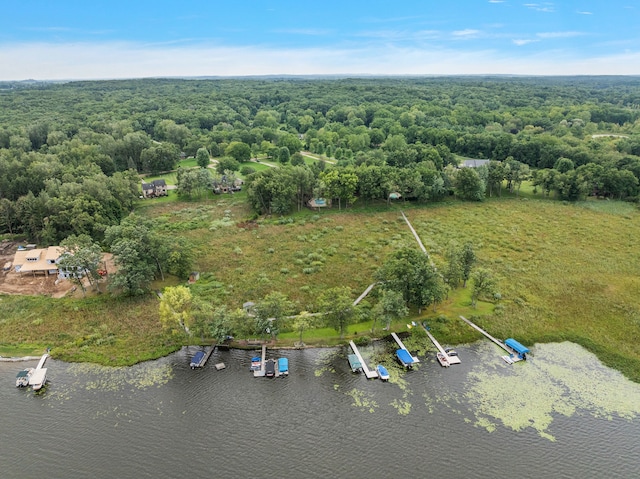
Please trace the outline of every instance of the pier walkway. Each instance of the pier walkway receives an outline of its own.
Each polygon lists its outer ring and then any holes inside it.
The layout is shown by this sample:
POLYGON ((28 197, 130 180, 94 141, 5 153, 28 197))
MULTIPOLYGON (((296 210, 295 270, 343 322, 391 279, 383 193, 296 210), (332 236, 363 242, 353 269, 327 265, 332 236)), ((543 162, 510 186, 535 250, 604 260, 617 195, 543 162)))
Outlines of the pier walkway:
POLYGON ((267 346, 263 344, 262 346, 261 361, 261 366, 259 370, 254 371, 254 377, 264 377, 265 375, 266 352, 267 346))
POLYGON ((462 320, 485 336, 489 339, 507 352, 510 356, 502 356, 502 359, 506 362, 510 364, 523 360, 519 356, 517 352, 505 344, 501 341, 495 338, 487 332, 469 320, 462 316, 459 316, 462 320))
POLYGON ((377 282, 375 283, 373 283, 367 287, 363 293, 354 301, 353 305, 355 306, 367 296, 376 284, 378 284, 377 282))
POLYGON ((362 367, 365 376, 369 379, 377 378, 378 374, 376 370, 371 371, 362 357, 357 347, 353 341, 350 341, 350 345, 354 353, 358 358, 362 367))
POLYGON ((413 234, 418 244, 422 251, 426 254, 428 254, 426 249, 420 239, 417 233, 411 224, 403 211, 401 211, 402 216, 413 234))
POLYGON ((428 330, 423 324, 422 326, 425 331, 427 335, 439 352, 445 356, 449 364, 457 364, 461 363, 461 362, 458 356, 449 356, 448 353, 428 330))

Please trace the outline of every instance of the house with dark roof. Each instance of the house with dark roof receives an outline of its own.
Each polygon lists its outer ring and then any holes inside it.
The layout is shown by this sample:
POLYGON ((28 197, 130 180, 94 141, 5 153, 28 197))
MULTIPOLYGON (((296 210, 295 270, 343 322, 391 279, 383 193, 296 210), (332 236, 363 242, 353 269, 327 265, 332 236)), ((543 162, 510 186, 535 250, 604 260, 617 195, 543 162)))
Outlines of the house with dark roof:
POLYGON ((150 198, 164 196, 168 196, 167 189, 167 185, 165 179, 159 179, 153 181, 149 183, 142 182, 142 194, 144 198, 150 198))

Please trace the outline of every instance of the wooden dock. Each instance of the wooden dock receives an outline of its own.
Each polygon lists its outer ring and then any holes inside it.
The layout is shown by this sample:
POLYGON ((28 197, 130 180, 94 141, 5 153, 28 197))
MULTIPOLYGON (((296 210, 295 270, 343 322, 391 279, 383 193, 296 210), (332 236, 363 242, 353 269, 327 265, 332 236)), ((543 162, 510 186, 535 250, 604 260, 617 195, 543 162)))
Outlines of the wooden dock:
POLYGON ((254 377, 263 377, 265 376, 265 372, 266 352, 267 346, 263 344, 262 346, 261 361, 261 368, 258 370, 254 371, 254 377))
POLYGON ((357 347, 353 341, 350 341, 350 345, 354 353, 358 358, 362 366, 363 372, 368 379, 378 378, 378 374, 376 370, 371 371, 362 357, 357 347))
POLYGON ((522 360, 515 351, 506 345, 501 341, 497 339, 469 320, 462 316, 459 316, 462 320, 485 336, 509 354, 508 356, 502 356, 502 359, 509 364, 513 364, 514 363, 522 360))
MULTIPOLYGON (((403 343, 396 333, 392 332, 391 335, 398 345, 400 349, 408 350, 403 343)), ((413 360, 413 363, 420 363, 419 359, 415 356, 411 356, 413 360)))
POLYGON ((428 254, 427 251, 417 233, 409 221, 405 214, 401 211, 402 216, 413 234, 418 244, 422 251, 426 254, 428 254))
POLYGON ((370 292, 378 283, 376 282, 377 283, 373 283, 367 287, 363 293, 354 301, 353 305, 355 306, 365 298, 370 292))
POLYGON ((446 357, 449 364, 460 364, 461 362, 458 356, 449 356, 448 352, 447 352, 435 338, 427 329, 423 324, 422 326, 426 333, 429 338, 437 349, 442 354, 446 357))

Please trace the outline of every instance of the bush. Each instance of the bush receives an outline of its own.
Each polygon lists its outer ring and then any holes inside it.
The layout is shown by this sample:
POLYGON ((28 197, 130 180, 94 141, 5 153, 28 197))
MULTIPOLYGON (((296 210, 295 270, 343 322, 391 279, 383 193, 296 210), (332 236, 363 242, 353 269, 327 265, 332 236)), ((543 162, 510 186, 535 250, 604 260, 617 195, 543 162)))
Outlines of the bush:
POLYGON ((244 165, 246 166, 244 166, 241 167, 240 172, 243 176, 247 176, 256 172, 256 171, 253 167, 244 165))

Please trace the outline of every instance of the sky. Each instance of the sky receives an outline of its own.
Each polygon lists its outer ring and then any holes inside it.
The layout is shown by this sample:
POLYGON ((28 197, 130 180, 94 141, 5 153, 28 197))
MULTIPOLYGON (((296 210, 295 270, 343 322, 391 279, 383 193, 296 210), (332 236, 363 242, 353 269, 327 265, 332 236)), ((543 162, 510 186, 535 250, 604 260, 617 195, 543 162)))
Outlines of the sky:
POLYGON ((3 0, 0 9, 0 80, 51 80, 162 77, 275 75, 434 75, 499 74, 524 75, 640 75, 640 0, 568 0, 534 3, 512 0, 328 0, 309 2, 285 0, 92 0, 3 0))

